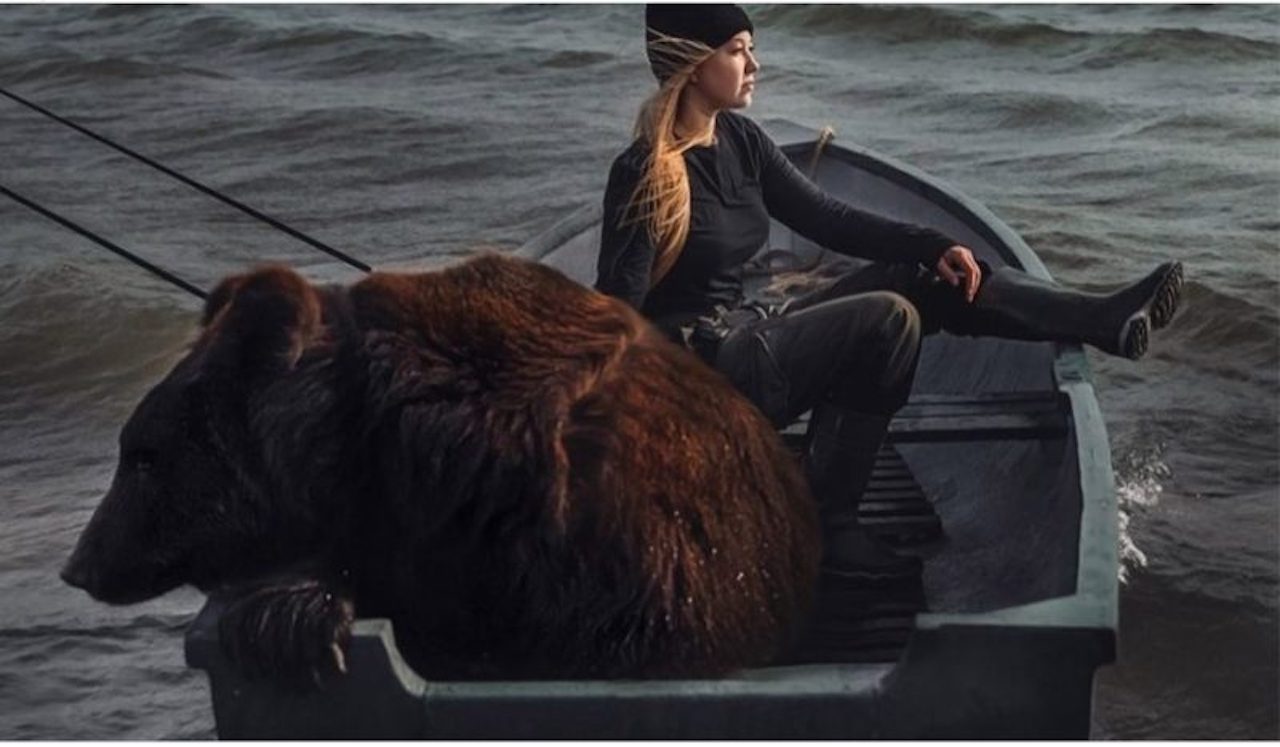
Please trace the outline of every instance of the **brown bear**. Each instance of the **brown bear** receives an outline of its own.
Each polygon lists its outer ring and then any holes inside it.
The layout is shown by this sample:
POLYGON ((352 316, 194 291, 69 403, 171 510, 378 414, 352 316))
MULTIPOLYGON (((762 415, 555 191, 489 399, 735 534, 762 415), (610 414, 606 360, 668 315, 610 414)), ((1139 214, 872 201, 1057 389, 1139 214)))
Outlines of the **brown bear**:
POLYGON ((390 618, 405 658, 424 676, 439 679, 711 676, 770 661, 802 623, 816 580, 820 541, 815 507, 799 465, 766 419, 719 374, 670 341, 623 303, 579 285, 551 267, 486 252, 439 271, 417 274, 375 273, 348 288, 313 286, 288 268, 273 266, 223 280, 207 300, 199 336, 166 378, 147 394, 124 426, 114 482, 82 535, 62 577, 101 601, 131 604, 187 583, 233 596, 221 626, 227 651, 252 672, 280 675, 340 668, 352 615, 390 618))

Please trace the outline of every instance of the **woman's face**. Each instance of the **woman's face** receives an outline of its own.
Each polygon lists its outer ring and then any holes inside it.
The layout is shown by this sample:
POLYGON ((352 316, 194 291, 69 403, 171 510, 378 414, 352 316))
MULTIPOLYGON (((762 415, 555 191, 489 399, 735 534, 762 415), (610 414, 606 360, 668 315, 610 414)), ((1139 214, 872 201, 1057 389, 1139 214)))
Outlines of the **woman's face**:
POLYGON ((754 89, 756 73, 760 68, 754 56, 754 46, 751 33, 744 29, 718 48, 714 54, 699 64, 692 77, 696 77, 696 81, 691 80, 690 85, 698 89, 703 98, 715 109, 735 109, 750 106, 754 89))

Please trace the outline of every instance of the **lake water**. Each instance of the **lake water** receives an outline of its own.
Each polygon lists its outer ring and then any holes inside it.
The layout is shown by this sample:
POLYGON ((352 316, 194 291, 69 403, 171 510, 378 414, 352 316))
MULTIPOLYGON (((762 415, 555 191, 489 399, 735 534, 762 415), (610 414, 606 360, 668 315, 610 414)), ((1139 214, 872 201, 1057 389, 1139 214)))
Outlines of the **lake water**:
MULTIPOLYGON (((1094 733, 1103 738, 1278 738, 1280 481, 1280 6, 751 6, 762 70, 751 117, 785 117, 906 160, 980 200, 1022 234, 1062 282, 1095 289, 1138 276, 1168 256, 1185 262, 1188 279, 1183 311, 1140 363, 1090 355, 1109 432, 1126 527, 1119 663, 1099 672, 1094 733)), ((636 106, 654 84, 644 59, 639 5, 489 6, 0 6, 0 85, 112 137, 379 267, 432 265, 459 256, 480 242, 512 249, 582 204, 600 200, 611 158, 627 144, 636 106)), ((181 632, 202 599, 187 589, 132 608, 109 608, 62 584, 55 575, 112 476, 119 427, 140 397, 179 356, 198 318, 195 300, 13 202, 0 201, 0 739, 183 738, 214 735, 206 676, 183 666, 181 632)), ((204 287, 259 260, 289 261, 317 281, 354 280, 356 271, 6 99, 0 99, 0 181, 204 287)))

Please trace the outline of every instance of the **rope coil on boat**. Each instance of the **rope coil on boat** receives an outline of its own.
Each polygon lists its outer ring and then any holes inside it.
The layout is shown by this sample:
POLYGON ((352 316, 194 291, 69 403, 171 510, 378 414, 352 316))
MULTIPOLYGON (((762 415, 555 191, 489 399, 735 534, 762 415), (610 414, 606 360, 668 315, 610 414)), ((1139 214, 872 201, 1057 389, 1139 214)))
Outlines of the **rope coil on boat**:
POLYGON ((828 125, 824 125, 821 129, 812 154, 808 170, 808 175, 811 180, 815 180, 816 171, 819 163, 821 155, 825 148, 834 138, 835 132, 833 128, 828 125))

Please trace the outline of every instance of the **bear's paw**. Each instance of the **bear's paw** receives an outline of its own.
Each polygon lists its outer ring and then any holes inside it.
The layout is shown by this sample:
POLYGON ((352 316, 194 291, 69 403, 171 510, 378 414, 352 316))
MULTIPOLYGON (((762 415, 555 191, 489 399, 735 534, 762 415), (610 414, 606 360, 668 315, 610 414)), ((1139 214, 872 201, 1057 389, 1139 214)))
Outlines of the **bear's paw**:
POLYGON ((224 653, 250 680, 263 678, 291 683, 300 689, 321 688, 325 676, 346 673, 345 652, 350 640, 355 608, 351 599, 320 579, 303 577, 274 577, 248 583, 235 589, 219 621, 219 636, 224 653))

